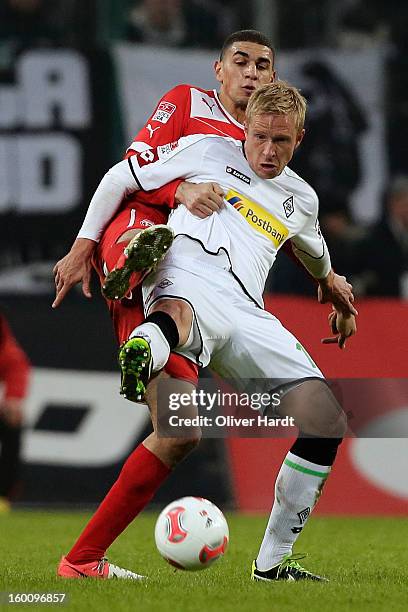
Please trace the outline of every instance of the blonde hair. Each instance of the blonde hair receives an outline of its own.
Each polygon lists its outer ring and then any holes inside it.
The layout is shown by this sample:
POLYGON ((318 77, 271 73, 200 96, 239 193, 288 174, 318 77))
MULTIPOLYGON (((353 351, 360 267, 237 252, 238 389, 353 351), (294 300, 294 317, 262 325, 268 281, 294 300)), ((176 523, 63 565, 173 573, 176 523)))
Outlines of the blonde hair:
POLYGON ((298 89, 286 82, 281 80, 278 80, 264 85, 253 92, 249 99, 246 111, 246 120, 248 125, 255 116, 262 114, 294 114, 297 132, 301 131, 304 126, 307 102, 298 89))

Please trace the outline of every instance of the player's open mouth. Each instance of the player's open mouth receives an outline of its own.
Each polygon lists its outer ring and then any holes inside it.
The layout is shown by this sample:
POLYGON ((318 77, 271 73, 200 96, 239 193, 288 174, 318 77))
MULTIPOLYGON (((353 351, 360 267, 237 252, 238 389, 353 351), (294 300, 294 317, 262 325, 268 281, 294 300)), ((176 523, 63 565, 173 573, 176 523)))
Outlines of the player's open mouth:
POLYGON ((253 86, 243 86, 242 89, 249 95, 251 95, 254 90, 255 92, 255 87, 253 86))

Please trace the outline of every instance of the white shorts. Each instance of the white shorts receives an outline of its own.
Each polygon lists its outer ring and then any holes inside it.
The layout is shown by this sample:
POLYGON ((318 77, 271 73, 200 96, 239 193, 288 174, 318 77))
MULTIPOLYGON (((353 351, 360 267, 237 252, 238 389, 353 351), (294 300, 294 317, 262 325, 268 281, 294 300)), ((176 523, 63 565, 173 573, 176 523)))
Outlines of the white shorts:
POLYGON ((188 253, 184 256, 170 252, 154 274, 148 276, 143 285, 143 293, 146 315, 155 301, 164 298, 181 299, 189 303, 194 313, 193 328, 188 344, 176 351, 203 367, 208 365, 223 378, 238 380, 266 379, 275 381, 276 386, 307 378, 322 378, 323 374, 299 342, 280 322, 275 316, 260 308, 246 295, 244 290, 229 270, 229 262, 225 253, 215 256, 206 254, 199 246, 199 256, 193 259, 188 253))

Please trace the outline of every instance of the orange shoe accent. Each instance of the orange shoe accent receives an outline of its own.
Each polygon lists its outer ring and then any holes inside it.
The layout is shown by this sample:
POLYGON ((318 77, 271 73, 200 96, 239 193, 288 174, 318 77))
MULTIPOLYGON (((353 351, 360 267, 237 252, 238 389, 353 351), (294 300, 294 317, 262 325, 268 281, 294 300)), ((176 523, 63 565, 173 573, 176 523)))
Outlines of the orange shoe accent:
POLYGON ((146 578, 143 576, 109 563, 106 558, 83 564, 75 564, 71 563, 63 556, 61 559, 57 569, 57 576, 68 579, 94 578, 103 579, 119 578, 121 579, 140 580, 146 578))
POLYGON ((104 563, 102 560, 84 564, 72 564, 63 556, 60 561, 57 571, 57 576, 65 578, 85 578, 92 577, 96 578, 107 579, 109 571, 109 567, 108 563, 104 563))

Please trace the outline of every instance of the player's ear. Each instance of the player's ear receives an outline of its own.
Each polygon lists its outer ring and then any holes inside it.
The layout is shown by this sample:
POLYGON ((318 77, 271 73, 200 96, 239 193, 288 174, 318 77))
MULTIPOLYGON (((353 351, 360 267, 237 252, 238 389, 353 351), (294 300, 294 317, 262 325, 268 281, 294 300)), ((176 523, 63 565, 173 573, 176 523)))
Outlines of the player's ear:
POLYGON ((304 137, 305 133, 305 129, 302 129, 297 135, 296 140, 295 149, 300 145, 304 137))
POLYGON ((276 77, 276 71, 274 70, 272 70, 271 77, 270 81, 271 83, 275 81, 276 77))
POLYGON ((220 60, 216 60, 214 63, 214 69, 217 81, 221 83, 223 82, 222 69, 222 61, 220 60))

